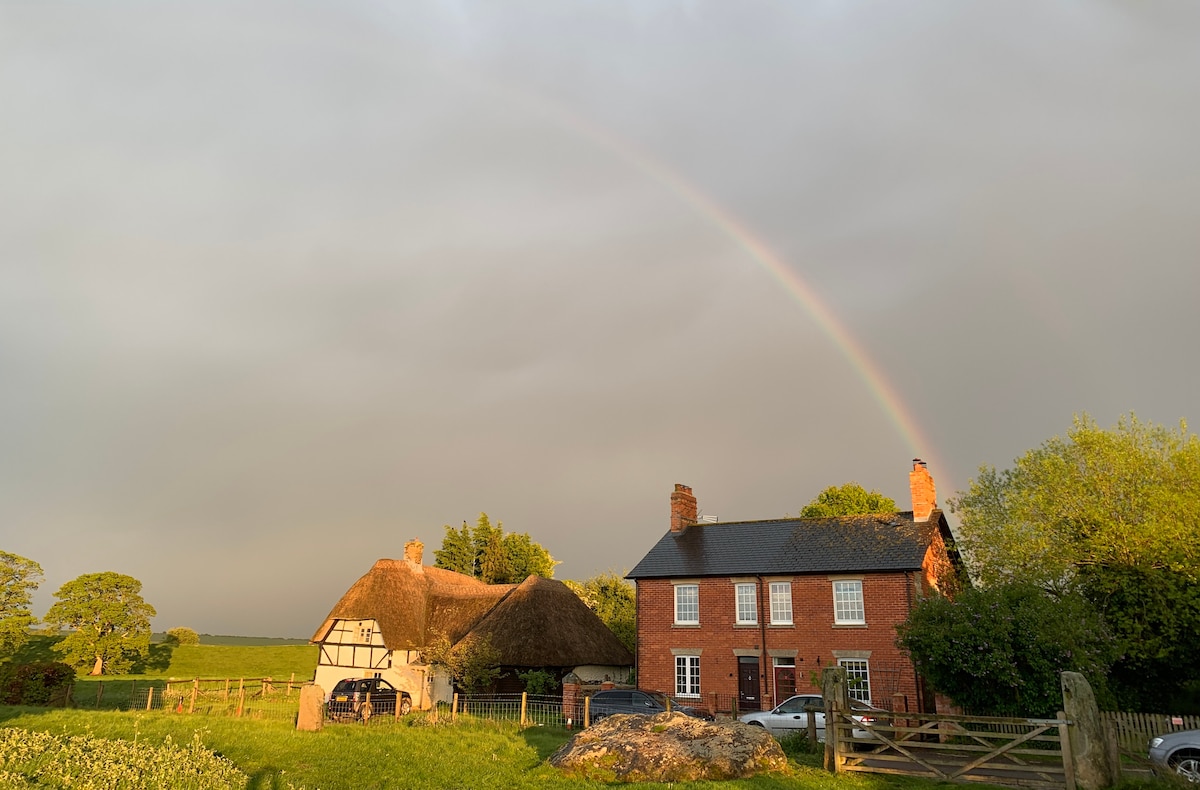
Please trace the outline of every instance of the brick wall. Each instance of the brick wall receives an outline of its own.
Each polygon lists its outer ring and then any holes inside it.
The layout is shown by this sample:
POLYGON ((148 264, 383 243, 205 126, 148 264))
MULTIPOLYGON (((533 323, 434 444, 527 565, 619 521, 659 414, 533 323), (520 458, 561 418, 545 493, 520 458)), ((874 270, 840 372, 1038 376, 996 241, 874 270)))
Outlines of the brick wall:
POLYGON ((675 656, 672 651, 700 650, 701 694, 738 695, 738 657, 734 651, 759 651, 760 697, 769 707, 775 700, 771 651, 795 651, 796 693, 820 692, 820 688, 809 681, 813 673, 838 662, 834 651, 868 651, 872 703, 891 707, 893 693, 903 694, 910 711, 919 707, 915 670, 895 645, 895 625, 905 619, 916 596, 913 585, 920 583, 920 573, 871 573, 834 577, 819 575, 791 577, 793 626, 771 626, 767 583, 787 577, 769 576, 759 589, 758 618, 761 625, 736 626, 735 582, 729 578, 682 580, 699 584, 700 626, 674 626, 674 584, 668 579, 637 579, 638 634, 637 675, 639 688, 675 692, 675 656), (866 626, 835 626, 832 578, 861 578, 866 626))

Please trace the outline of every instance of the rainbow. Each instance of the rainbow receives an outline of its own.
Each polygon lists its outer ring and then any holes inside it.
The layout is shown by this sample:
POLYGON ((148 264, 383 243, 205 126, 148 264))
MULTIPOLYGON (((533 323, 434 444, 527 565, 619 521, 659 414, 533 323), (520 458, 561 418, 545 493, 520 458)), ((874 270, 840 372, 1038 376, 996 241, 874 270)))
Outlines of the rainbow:
POLYGON ((467 82, 516 104, 521 105, 613 155, 666 188, 682 202, 744 250, 798 302, 849 363, 915 457, 922 456, 937 469, 941 469, 932 444, 921 431, 917 420, 879 366, 862 345, 825 305, 811 286, 735 216, 673 170, 642 152, 629 141, 620 138, 610 131, 588 122, 563 107, 518 88, 472 72, 467 82))

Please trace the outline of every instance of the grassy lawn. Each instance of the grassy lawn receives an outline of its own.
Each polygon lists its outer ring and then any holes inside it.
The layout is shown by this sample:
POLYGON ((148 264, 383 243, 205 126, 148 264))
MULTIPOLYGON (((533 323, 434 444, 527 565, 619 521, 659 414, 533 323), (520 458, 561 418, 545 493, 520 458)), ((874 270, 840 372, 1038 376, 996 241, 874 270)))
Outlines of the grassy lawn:
MULTIPOLYGON (((568 788, 580 790, 613 786, 565 777, 543 761, 572 734, 547 727, 519 731, 512 725, 481 722, 427 726, 418 714, 399 723, 367 727, 356 725, 331 726, 318 733, 297 732, 289 723, 175 715, 0 707, 0 727, 16 727, 62 735, 86 735, 151 744, 188 744, 198 735, 204 746, 229 759, 250 778, 248 788, 327 790, 370 788, 514 788, 568 788)), ((935 783, 917 780, 855 774, 835 778, 820 769, 817 757, 804 757, 784 773, 721 783, 677 783, 669 787, 687 790, 721 787, 766 790, 809 788, 816 790, 929 790, 935 783)), ((664 788, 668 785, 644 784, 638 787, 664 788)))

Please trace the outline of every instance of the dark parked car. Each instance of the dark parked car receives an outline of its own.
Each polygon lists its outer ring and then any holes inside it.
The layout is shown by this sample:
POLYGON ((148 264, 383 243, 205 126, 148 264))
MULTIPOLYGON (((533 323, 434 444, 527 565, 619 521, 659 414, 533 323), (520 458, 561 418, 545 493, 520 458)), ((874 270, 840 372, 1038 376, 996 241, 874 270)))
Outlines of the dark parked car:
POLYGON ((395 715, 399 704, 399 715, 405 715, 411 711, 412 704, 410 695, 406 692, 398 690, 384 679, 373 678, 349 678, 341 680, 334 686, 327 708, 328 717, 336 721, 366 719, 378 714, 395 715))
POLYGON ((667 710, 668 702, 672 711, 677 711, 693 717, 712 721, 713 716, 705 710, 695 708, 668 697, 660 692, 622 689, 598 691, 590 697, 590 720, 594 723, 609 715, 618 714, 643 714, 652 715, 667 710))
POLYGON ((1149 742, 1149 758, 1157 771, 1169 771, 1192 783, 1200 783, 1200 730, 1189 730, 1171 733, 1156 737, 1149 742))

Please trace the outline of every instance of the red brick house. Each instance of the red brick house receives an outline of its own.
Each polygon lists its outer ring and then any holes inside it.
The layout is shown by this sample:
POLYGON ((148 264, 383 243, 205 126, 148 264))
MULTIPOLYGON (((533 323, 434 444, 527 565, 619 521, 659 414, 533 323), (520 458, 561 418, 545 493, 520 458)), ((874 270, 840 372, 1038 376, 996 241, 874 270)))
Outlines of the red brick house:
POLYGON ((915 602, 946 584, 959 564, 949 527, 936 502, 935 484, 924 463, 915 459, 910 477, 913 511, 861 516, 712 523, 698 519, 697 501, 689 487, 677 484, 672 494, 670 529, 628 575, 637 587, 637 675, 639 687, 666 691, 677 697, 728 711, 736 698, 738 710, 768 708, 796 693, 819 691, 819 671, 834 664, 847 668, 852 696, 880 707, 932 711, 933 705, 910 660, 895 645, 897 623, 904 621, 915 602))

